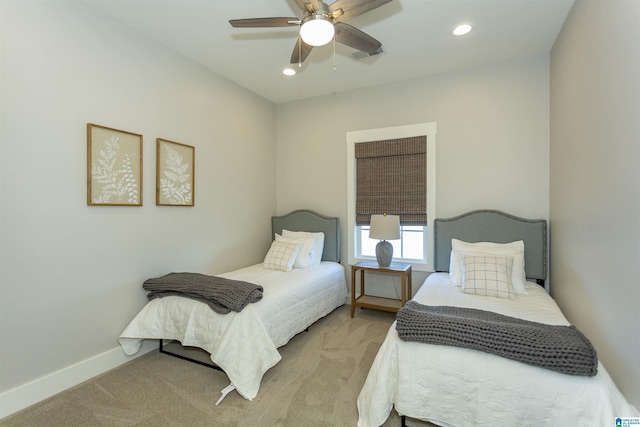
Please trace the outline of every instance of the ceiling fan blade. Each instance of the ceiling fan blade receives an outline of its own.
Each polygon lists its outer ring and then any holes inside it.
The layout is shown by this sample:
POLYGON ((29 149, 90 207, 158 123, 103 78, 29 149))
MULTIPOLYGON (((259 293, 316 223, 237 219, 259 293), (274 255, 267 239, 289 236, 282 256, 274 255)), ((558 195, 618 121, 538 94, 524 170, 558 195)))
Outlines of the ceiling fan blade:
POLYGON ((362 31, 350 25, 343 22, 337 22, 334 24, 335 30, 335 40, 348 46, 367 53, 370 55, 376 54, 382 45, 379 41, 362 31))
POLYGON ((314 47, 303 42, 301 38, 299 37, 296 43, 293 51, 291 56, 290 63, 292 64, 296 64, 304 62, 309 54, 314 47))
POLYGON ((392 1, 393 0, 336 0, 333 4, 329 5, 329 9, 333 18, 339 21, 344 21, 365 13, 392 1))
POLYGON ((268 27, 279 27, 296 26, 300 24, 299 18, 295 17, 273 17, 269 18, 260 18, 240 19, 228 20, 232 27, 239 28, 245 28, 268 27))
POLYGON ((315 11, 320 10, 320 6, 318 0, 295 0, 295 2, 298 6, 298 7, 304 11, 312 13, 315 11))

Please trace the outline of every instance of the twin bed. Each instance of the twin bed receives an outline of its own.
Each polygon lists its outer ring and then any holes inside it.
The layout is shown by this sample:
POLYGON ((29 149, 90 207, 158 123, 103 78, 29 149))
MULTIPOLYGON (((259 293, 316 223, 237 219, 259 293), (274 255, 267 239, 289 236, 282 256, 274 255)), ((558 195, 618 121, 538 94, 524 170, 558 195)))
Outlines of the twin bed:
MULTIPOLYGON (((616 417, 637 417, 638 413, 619 392, 603 366, 595 357, 593 369, 578 373, 564 373, 486 352, 454 345, 443 345, 400 339, 404 329, 399 323, 416 303, 422 306, 471 308, 543 324, 568 326, 569 322, 543 287, 547 272, 546 253, 546 222, 542 220, 527 220, 496 211, 476 211, 450 219, 435 220, 435 265, 437 272, 430 275, 389 331, 374 361, 358 399, 359 427, 381 426, 394 408, 401 415, 403 426, 407 417, 424 420, 443 426, 537 426, 548 425, 597 426, 615 425, 616 417), (512 285, 522 277, 515 277, 520 248, 508 243, 523 241, 526 279, 519 291, 509 290, 504 283, 484 288, 469 279, 478 277, 470 258, 512 259, 510 272, 504 269, 503 278, 511 275, 512 285), (498 242, 466 245, 459 242, 498 242), (460 269, 467 269, 462 279, 460 269)), ((562 356, 546 361, 561 365, 567 360, 562 356)), ((574 365, 568 356, 567 367, 572 369, 574 365)), ((437 335, 431 331, 423 331, 424 335, 437 335)))
POLYGON ((251 400, 257 395, 263 374, 280 361, 281 357, 277 349, 315 322, 346 302, 345 268, 340 264, 340 245, 339 218, 326 217, 307 210, 297 210, 286 215, 272 217, 273 241, 265 262, 223 274, 218 277, 251 283, 263 287, 263 297, 257 302, 247 304, 241 311, 219 314, 203 302, 179 296, 167 296, 150 300, 130 323, 120 336, 119 341, 125 353, 131 355, 139 350, 144 339, 170 340, 179 341, 184 347, 195 347, 205 350, 214 364, 226 373, 231 383, 223 392, 221 399, 234 388, 245 399, 251 400), (297 253, 287 252, 293 246, 299 247, 297 253))
MULTIPOLYGON (((547 229, 545 220, 527 220, 496 211, 482 210, 448 219, 436 219, 434 225, 436 273, 431 274, 391 327, 372 365, 357 401, 359 427, 381 426, 394 408, 401 415, 403 426, 407 417, 426 420, 441 426, 614 425, 615 417, 639 417, 638 411, 625 400, 594 353, 592 371, 568 374, 474 349, 457 346, 402 340, 399 333, 405 332, 403 320, 412 308, 427 306, 469 308, 548 325, 569 326, 568 321, 543 287, 547 272, 547 229), (479 256, 483 260, 482 269, 476 269, 479 256)), ((281 359, 278 348, 319 319, 346 302, 345 270, 340 263, 339 219, 326 217, 306 210, 272 218, 273 243, 263 263, 220 275, 220 277, 259 285, 264 291, 259 301, 247 304, 241 311, 220 315, 203 302, 179 296, 167 296, 150 300, 121 334, 119 341, 126 355, 139 351, 143 339, 176 340, 183 346, 204 349, 214 364, 226 373, 231 383, 222 393, 222 398, 233 389, 249 401, 257 395, 263 374, 281 359)))

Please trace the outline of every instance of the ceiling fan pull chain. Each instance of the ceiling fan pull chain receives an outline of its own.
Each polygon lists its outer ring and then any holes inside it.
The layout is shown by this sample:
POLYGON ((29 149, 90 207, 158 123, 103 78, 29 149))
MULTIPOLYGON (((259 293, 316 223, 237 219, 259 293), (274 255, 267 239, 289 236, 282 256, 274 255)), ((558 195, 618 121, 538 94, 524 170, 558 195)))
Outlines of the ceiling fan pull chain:
POLYGON ((334 35, 333 40, 333 71, 337 70, 336 69, 336 40, 334 35))

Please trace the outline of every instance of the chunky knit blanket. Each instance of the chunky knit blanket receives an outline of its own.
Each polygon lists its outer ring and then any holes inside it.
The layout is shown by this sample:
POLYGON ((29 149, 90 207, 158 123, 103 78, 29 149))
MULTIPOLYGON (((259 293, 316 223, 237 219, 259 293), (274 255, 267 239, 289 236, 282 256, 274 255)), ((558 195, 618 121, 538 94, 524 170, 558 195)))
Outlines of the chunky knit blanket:
POLYGON ((426 306, 410 300, 397 314, 396 328, 401 340, 470 348, 559 372, 572 375, 592 376, 596 375, 598 362, 596 352, 587 338, 573 326, 551 325, 528 321, 478 309, 444 306, 426 306))
POLYGON ((217 313, 226 314, 232 311, 239 312, 249 304, 260 301, 263 295, 263 287, 252 283, 196 273, 171 273, 161 277, 148 279, 143 284, 143 288, 149 292, 147 296, 149 300, 174 295, 194 299, 206 303, 217 313))

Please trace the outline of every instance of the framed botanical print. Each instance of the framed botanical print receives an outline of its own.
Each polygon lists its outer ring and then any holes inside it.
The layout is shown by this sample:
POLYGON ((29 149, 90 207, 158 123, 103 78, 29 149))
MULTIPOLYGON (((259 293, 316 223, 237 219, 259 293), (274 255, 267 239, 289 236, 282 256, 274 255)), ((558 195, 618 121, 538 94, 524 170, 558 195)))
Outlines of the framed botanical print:
POLYGON ((91 206, 142 206, 142 135, 89 123, 87 129, 87 204, 91 206))
POLYGON ((159 138, 156 141, 156 205, 161 206, 194 206, 194 185, 195 147, 159 138))

